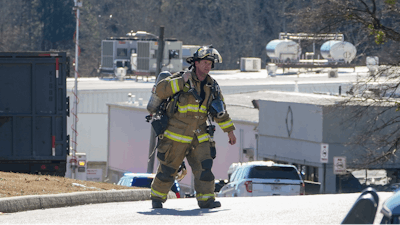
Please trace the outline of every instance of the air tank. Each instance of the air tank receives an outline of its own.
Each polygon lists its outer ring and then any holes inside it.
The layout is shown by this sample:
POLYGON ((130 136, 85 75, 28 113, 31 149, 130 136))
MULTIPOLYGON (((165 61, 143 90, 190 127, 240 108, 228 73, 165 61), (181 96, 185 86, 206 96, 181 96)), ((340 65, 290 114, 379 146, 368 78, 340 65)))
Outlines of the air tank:
POLYGON ((158 106, 162 103, 163 99, 161 99, 157 96, 155 92, 156 86, 158 83, 160 81, 172 75, 169 71, 162 71, 158 76, 154 86, 153 85, 152 94, 150 97, 147 107, 148 112, 151 114, 153 114, 157 112, 158 108, 158 106))
POLYGON ((291 40, 283 39, 284 40, 278 39, 276 39, 271 41, 266 45, 267 54, 273 61, 290 62, 297 62, 299 59, 301 53, 301 49, 299 44, 291 40))
POLYGON ((343 61, 347 63, 349 63, 355 58, 357 51, 354 45, 348 42, 342 41, 333 40, 325 42, 321 47, 320 50, 322 57, 329 60, 330 61, 343 61))

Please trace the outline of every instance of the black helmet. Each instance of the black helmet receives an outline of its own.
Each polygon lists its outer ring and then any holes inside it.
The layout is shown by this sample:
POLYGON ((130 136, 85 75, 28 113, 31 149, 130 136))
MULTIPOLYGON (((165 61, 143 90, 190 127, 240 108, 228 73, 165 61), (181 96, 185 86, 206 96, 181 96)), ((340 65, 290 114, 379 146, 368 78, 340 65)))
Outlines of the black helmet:
POLYGON ((189 57, 186 59, 187 63, 191 64, 193 66, 195 61, 205 60, 209 60, 213 62, 212 68, 213 66, 214 68, 214 63, 222 63, 222 58, 218 51, 211 45, 209 46, 203 46, 198 49, 194 54, 193 57, 189 57))

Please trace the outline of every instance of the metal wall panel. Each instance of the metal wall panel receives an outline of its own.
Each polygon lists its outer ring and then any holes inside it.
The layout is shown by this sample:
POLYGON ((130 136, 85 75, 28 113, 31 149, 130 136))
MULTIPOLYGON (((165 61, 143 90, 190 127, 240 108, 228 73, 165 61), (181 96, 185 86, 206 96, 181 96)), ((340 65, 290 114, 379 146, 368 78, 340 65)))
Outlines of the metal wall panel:
POLYGON ((0 116, 0 141, 1 145, 0 158, 12 155, 12 146, 13 140, 12 136, 13 132, 13 117, 9 116, 10 117, 4 117, 0 116))
POLYGON ((1 80, 0 85, 0 95, 1 99, 0 104, 0 113, 31 113, 32 106, 32 102, 31 98, 32 94, 32 79, 31 75, 32 65, 30 64, 20 64, 14 63, 8 62, 10 63, 0 63, 0 74, 1 80), (18 78, 22 82, 15 82, 16 76, 17 74, 18 78))
POLYGON ((138 58, 140 57, 144 57, 146 58, 150 57, 150 42, 139 42, 141 41, 137 42, 137 46, 138 48, 137 50, 138 58))
POLYGON ((113 51, 114 41, 103 41, 103 55, 106 56, 113 56, 113 51))
POLYGON ((107 41, 103 40, 102 43, 103 46, 102 47, 102 68, 112 69, 113 67, 114 49, 114 42, 116 41, 107 41))
MULTIPOLYGON (((35 104, 35 113, 38 114, 42 113, 45 114, 56 114, 56 102, 63 103, 62 99, 57 99, 56 86, 56 76, 54 67, 54 63, 49 63, 43 64, 36 64, 34 68, 34 74, 37 76, 33 76, 34 82, 32 85, 34 89, 35 95, 36 96, 34 100, 35 104)), ((61 98, 66 96, 58 96, 61 98)), ((16 103, 17 106, 21 103, 16 103)))
POLYGON ((103 56, 103 61, 102 68, 111 68, 112 70, 113 66, 113 56, 103 56))
POLYGON ((138 58, 137 61, 137 68, 138 72, 140 70, 146 70, 146 71, 150 70, 150 64, 149 66, 150 62, 149 63, 150 59, 146 58, 138 58))
POLYGON ((33 145, 34 143, 34 150, 33 155, 46 156, 51 156, 52 152, 53 151, 49 151, 52 147, 52 135, 53 137, 52 130, 52 121, 53 123, 52 117, 38 116, 39 117, 35 117, 35 128, 36 132, 34 134, 33 145))
POLYGON ((69 143, 66 126, 68 107, 66 96, 66 79, 69 64, 67 60, 66 53, 60 52, 0 52, 0 155, 0 161, 10 163, 16 160, 37 160, 52 160, 65 161, 69 148, 69 143), (52 146, 60 150, 54 157, 52 154, 52 146))
POLYGON ((13 146, 15 145, 12 152, 14 154, 9 156, 11 159, 13 155, 22 157, 30 159, 32 155, 32 117, 28 116, 16 116, 15 119, 14 127, 13 132, 13 138, 12 138, 14 141, 13 146))

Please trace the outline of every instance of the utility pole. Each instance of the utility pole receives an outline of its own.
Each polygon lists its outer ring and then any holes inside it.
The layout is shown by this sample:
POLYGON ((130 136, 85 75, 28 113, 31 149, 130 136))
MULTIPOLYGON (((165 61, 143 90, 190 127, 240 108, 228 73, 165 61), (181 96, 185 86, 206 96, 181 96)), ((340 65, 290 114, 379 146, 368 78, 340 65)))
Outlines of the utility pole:
POLYGON ((156 74, 156 78, 157 80, 158 76, 160 73, 163 66, 164 44, 165 46, 164 37, 164 26, 160 26, 160 30, 159 31, 160 33, 158 41, 158 50, 157 61, 156 74))
POLYGON ((82 0, 74 0, 75 3, 74 10, 76 10, 76 30, 75 57, 75 82, 74 97, 75 95, 74 102, 74 109, 75 109, 73 113, 74 114, 73 121, 74 132, 73 139, 72 144, 73 142, 72 157, 72 179, 76 179, 76 172, 77 162, 76 158, 77 146, 77 129, 78 99, 78 84, 77 80, 78 76, 78 68, 79 46, 79 19, 80 7, 82 7, 82 0))
MULTIPOLYGON (((156 82, 159 74, 160 74, 162 67, 163 63, 164 45, 164 26, 160 26, 160 34, 158 40, 158 50, 156 66, 156 75, 155 73, 156 79, 155 83, 156 82)), ((153 173, 155 157, 155 152, 153 155, 153 150, 155 150, 156 134, 152 126, 151 125, 151 130, 149 148, 149 158, 147 170, 147 173, 153 173)))

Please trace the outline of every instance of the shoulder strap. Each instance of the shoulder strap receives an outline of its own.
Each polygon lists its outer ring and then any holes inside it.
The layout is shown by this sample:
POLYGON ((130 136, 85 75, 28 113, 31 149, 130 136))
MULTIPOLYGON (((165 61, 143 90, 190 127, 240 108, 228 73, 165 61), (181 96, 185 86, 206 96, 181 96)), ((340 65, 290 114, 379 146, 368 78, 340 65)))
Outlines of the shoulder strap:
POLYGON ((179 71, 181 72, 174 73, 174 74, 170 76, 170 78, 174 78, 179 77, 183 75, 184 71, 179 71))
POLYGON ((218 96, 219 96, 220 92, 221 92, 220 87, 216 80, 213 79, 212 93, 214 97, 214 98, 218 96))

